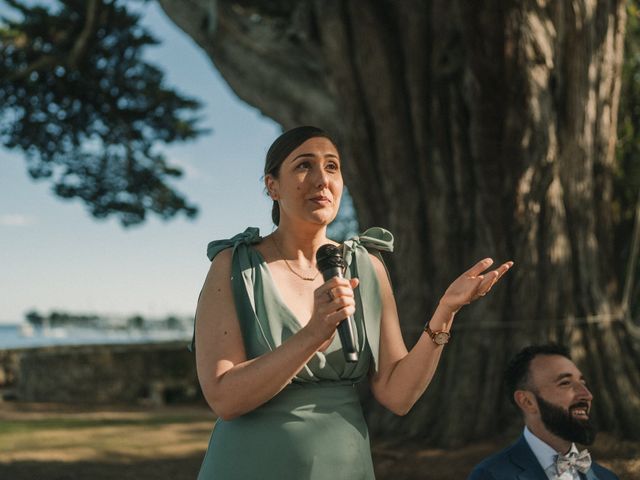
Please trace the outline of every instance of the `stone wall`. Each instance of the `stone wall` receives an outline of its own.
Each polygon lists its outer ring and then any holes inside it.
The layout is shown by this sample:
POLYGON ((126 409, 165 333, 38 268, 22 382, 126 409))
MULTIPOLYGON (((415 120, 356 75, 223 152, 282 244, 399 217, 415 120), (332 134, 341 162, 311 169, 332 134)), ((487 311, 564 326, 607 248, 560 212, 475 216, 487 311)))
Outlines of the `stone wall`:
POLYGON ((151 403, 155 404, 202 401, 195 370, 195 356, 187 350, 185 342, 167 342, 167 343, 115 345, 67 346, 7 350, 0 350, 0 399, 35 402, 92 403, 151 403))

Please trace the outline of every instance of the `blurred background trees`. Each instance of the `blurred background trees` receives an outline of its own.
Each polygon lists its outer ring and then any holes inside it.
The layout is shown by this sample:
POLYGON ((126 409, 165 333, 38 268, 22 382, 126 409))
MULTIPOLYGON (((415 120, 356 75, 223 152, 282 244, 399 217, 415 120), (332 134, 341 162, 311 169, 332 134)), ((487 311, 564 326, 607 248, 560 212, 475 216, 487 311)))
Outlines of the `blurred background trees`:
MULTIPOLYGON (((615 251, 617 252, 616 271, 621 279, 627 272, 627 267, 634 268, 630 263, 633 228, 640 202, 640 7, 637 1, 629 1, 627 5, 628 15, 624 46, 624 61, 621 86, 617 150, 617 162, 614 175, 614 210, 616 229, 615 251)), ((640 315, 640 282, 633 282, 634 288, 629 292, 630 310, 632 316, 637 319, 640 315)), ((636 263, 634 271, 631 275, 635 278, 640 278, 640 268, 636 263)))
MULTIPOLYGON (((637 4, 619 0, 566 2, 437 0, 394 2, 283 0, 192 1, 158 0, 167 15, 201 47, 238 96, 286 128, 311 123, 335 133, 345 159, 344 168, 359 226, 385 225, 397 236, 396 253, 388 259, 407 342, 412 345, 448 283, 480 258, 513 259, 517 265, 495 294, 459 314, 443 363, 426 395, 406 418, 396 418, 371 403, 368 418, 374 432, 425 437, 437 444, 454 445, 492 435, 515 418, 505 399, 500 375, 508 358, 524 344, 551 340, 567 344, 595 390, 594 411, 604 429, 635 439, 640 431, 640 353, 638 333, 621 304, 640 178, 638 163, 639 28, 637 4)), ((120 0, 60 1, 57 9, 32 8, 14 0, 6 3, 25 16, 1 28, 0 138, 5 146, 25 150, 31 176, 52 178, 57 195, 82 198, 95 216, 117 215, 125 225, 142 221, 147 210, 168 217, 180 212, 192 215, 196 210, 167 180, 179 173, 154 149, 156 143, 193 139, 203 132, 197 126, 197 102, 162 86, 162 73, 140 60, 139 49, 154 42, 120 0)), ((357 225, 346 213, 347 231, 357 225)))
POLYGON ((124 2, 69 0, 45 7, 14 1, 2 2, 13 8, 12 15, 3 17, 0 50, 0 140, 5 147, 25 152, 29 174, 35 179, 46 179, 52 183, 55 194, 64 198, 80 198, 95 217, 117 216, 125 226, 144 221, 147 210, 168 219, 178 213, 194 216, 197 210, 169 181, 181 175, 180 169, 170 165, 158 150, 158 144, 194 139, 205 131, 199 128, 196 114, 200 103, 164 85, 162 71, 143 60, 141 53, 144 48, 158 42, 139 23, 139 17, 127 10, 124 2))

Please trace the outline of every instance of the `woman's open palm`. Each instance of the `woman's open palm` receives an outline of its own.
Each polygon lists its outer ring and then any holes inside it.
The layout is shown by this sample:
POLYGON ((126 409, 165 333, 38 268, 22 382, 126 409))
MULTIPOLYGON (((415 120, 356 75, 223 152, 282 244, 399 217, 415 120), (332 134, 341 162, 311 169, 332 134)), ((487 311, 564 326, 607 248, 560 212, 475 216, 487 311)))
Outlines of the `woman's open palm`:
POLYGON ((442 304, 451 309, 451 311, 456 312, 463 306, 468 304, 485 295, 511 267, 513 263, 512 261, 506 262, 499 267, 486 273, 482 273, 493 264, 492 258, 486 258, 477 263, 467 271, 458 277, 447 289, 440 302, 442 304))

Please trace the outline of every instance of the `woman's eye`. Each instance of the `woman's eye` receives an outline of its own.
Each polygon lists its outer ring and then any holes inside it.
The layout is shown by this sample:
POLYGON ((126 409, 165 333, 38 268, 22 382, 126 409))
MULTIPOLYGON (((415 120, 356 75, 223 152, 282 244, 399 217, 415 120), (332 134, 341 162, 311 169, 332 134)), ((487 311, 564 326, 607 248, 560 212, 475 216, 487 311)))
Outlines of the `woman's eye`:
POLYGON ((302 170, 310 168, 309 167, 309 162, 305 162, 307 161, 299 163, 296 167, 296 169, 302 169, 302 170))
POLYGON ((331 162, 329 164, 328 163, 326 168, 329 170, 334 171, 340 170, 338 164, 331 162))

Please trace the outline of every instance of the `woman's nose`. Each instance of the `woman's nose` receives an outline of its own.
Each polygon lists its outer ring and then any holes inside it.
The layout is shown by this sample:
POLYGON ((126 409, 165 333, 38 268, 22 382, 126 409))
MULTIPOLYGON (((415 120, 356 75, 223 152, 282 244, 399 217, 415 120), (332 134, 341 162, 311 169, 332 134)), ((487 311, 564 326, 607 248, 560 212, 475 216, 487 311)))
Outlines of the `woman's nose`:
POLYGON ((320 168, 319 167, 316 171, 316 175, 314 179, 315 183, 318 188, 323 188, 327 186, 329 182, 329 179, 328 174, 324 169, 320 168))

